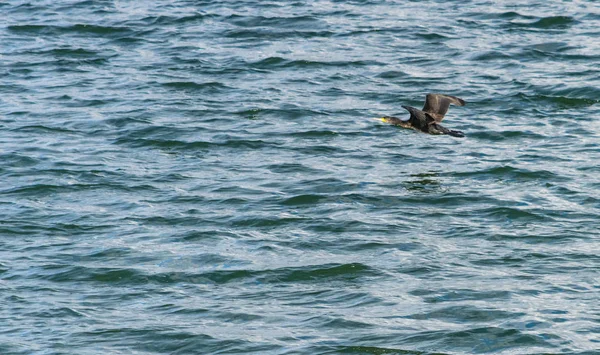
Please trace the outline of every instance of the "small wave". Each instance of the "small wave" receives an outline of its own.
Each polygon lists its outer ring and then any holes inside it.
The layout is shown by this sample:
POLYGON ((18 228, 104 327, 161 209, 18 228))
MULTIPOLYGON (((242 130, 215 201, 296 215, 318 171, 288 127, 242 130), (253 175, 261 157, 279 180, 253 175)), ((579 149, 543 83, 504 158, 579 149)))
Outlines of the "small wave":
POLYGON ((490 131, 481 131, 477 132, 469 133, 469 137, 484 140, 495 141, 499 141, 525 138, 542 140, 548 138, 547 136, 537 133, 529 131, 519 131, 508 130, 504 131, 496 131, 498 132, 490 131))
POLYGON ((263 69, 290 68, 306 68, 304 69, 323 67, 360 67, 373 65, 382 66, 385 64, 373 60, 341 61, 330 61, 326 62, 322 61, 300 60, 290 60, 280 57, 270 57, 250 64, 251 67, 263 69))
POLYGON ((60 57, 72 57, 77 58, 99 56, 100 52, 88 49, 80 48, 55 48, 53 49, 40 51, 36 52, 36 51, 21 52, 21 54, 46 55, 50 55, 60 57))
POLYGON ((300 195, 289 198, 283 201, 281 204, 287 206, 293 206, 311 204, 315 204, 324 199, 326 199, 326 196, 318 195, 307 194, 305 195, 300 195))
POLYGON ((270 272, 270 278, 279 282, 291 282, 314 281, 322 280, 323 281, 334 279, 352 280, 360 277, 377 275, 380 274, 368 266, 360 263, 352 263, 348 264, 330 264, 296 268, 286 268, 278 269, 273 272, 270 272))
POLYGON ((513 312, 485 309, 481 309, 474 306, 456 306, 446 307, 428 312, 412 314, 405 318, 424 320, 435 319, 462 324, 466 322, 470 324, 481 322, 486 322, 505 319, 514 319, 524 315, 522 312, 513 312))
POLYGON ((585 97, 572 97, 573 94, 584 94, 588 95, 597 91, 595 88, 583 89, 571 90, 563 93, 570 96, 557 95, 531 94, 519 93, 513 96, 533 103, 537 103, 541 102, 553 104, 561 108, 577 107, 586 106, 591 106, 595 104, 600 103, 600 99, 585 97))
MULTIPOLYGON (((128 192, 150 190, 155 189, 148 185, 137 185, 129 186, 121 184, 104 182, 106 183, 83 184, 85 183, 63 185, 57 184, 49 184, 39 183, 15 187, 1 192, 5 194, 24 196, 35 196, 39 197, 44 196, 55 195, 61 193, 66 193, 95 190, 103 191, 110 190, 114 190, 128 192)), ((48 173, 53 174, 50 170, 48 173)))
POLYGON ((336 136, 340 134, 339 133, 334 131, 328 130, 311 130, 307 131, 295 132, 291 134, 292 136, 304 138, 315 138, 319 139, 323 138, 336 136))
POLYGON ((512 19, 517 18, 523 18, 530 19, 535 17, 528 15, 523 15, 517 12, 513 11, 508 11, 506 12, 497 14, 496 16, 500 18, 508 18, 512 19))
POLYGON ((503 20, 510 19, 524 19, 529 20, 537 18, 531 15, 524 15, 518 12, 514 11, 507 11, 505 12, 472 12, 465 14, 467 18, 475 18, 483 20, 492 20, 499 19, 503 20))
POLYGON ((124 137, 116 140, 114 144, 120 145, 122 144, 134 147, 152 147, 161 149, 176 150, 201 150, 217 148, 250 149, 262 149, 268 147, 278 146, 278 144, 261 140, 235 139, 218 142, 200 141, 185 141, 174 139, 144 138, 138 138, 124 137))
POLYGON ((540 213, 536 213, 528 210, 511 207, 494 207, 477 211, 482 214, 493 217, 499 217, 508 221, 545 221, 547 222, 555 220, 548 215, 544 215, 540 213))
POLYGON ((416 33, 415 36, 419 37, 426 40, 443 40, 450 39, 450 37, 437 33, 416 33))
POLYGON ((321 281, 340 280, 351 281, 361 277, 377 275, 376 271, 363 264, 357 263, 349 264, 332 264, 298 267, 291 267, 268 270, 217 270, 201 273, 191 273, 175 271, 149 274, 135 269, 127 268, 92 268, 80 266, 68 266, 54 265, 46 267, 40 273, 47 274, 46 279, 56 282, 91 281, 103 283, 135 285, 140 284, 145 284, 149 282, 159 284, 173 284, 183 282, 194 284, 201 284, 210 283, 223 284, 233 282, 254 281, 260 283, 294 283, 308 281, 321 281))
POLYGON ((476 54, 470 58, 475 61, 485 61, 502 60, 506 60, 512 58, 512 56, 504 52, 496 51, 487 51, 485 52, 476 54))
POLYGON ((233 226, 240 227, 272 228, 277 227, 281 227, 293 225, 303 224, 312 220, 313 219, 301 217, 267 217, 240 217, 235 219, 231 222, 233 226))
POLYGON ((352 320, 348 320, 340 317, 317 316, 307 320, 312 326, 320 328, 345 329, 362 329, 371 328, 375 326, 369 323, 356 321, 352 320))
POLYGON ((13 131, 17 132, 40 133, 48 133, 50 134, 59 133, 74 134, 79 132, 60 127, 51 127, 43 125, 26 125, 13 129, 13 131))
POLYGON ((312 38, 320 38, 318 37, 328 38, 334 36, 333 32, 325 30, 320 31, 308 30, 304 29, 300 30, 293 30, 283 31, 281 30, 275 31, 271 29, 253 29, 245 28, 242 30, 229 30, 224 32, 223 36, 236 39, 253 41, 256 40, 283 40, 291 38, 297 38, 299 37, 303 39, 312 38))
POLYGON ((483 176, 487 176, 504 180, 519 181, 523 182, 524 181, 560 181, 566 179, 550 171, 546 170, 530 170, 521 168, 517 168, 507 165, 505 166, 501 166, 493 167, 477 171, 452 173, 451 175, 458 177, 473 177, 475 178, 483 176))
POLYGON ((9 31, 17 33, 49 35, 74 34, 83 34, 88 35, 92 34, 101 35, 114 35, 118 34, 120 35, 133 32, 127 27, 105 26, 82 24, 75 24, 77 25, 66 26, 44 25, 13 25, 6 27, 9 31))
POLYGON ((410 77, 410 74, 407 73, 402 71, 386 71, 381 73, 376 76, 377 77, 385 79, 390 79, 403 78, 410 77))
MULTIPOLYGON (((368 354, 377 355, 390 354, 399 355, 397 354, 406 355, 423 355, 432 354, 429 352, 411 350, 400 348, 393 348, 373 346, 351 345, 344 345, 342 346, 331 347, 331 349, 326 349, 336 354, 368 354)), ((322 353, 331 353, 325 351, 322 353)), ((444 354, 438 353, 438 355, 442 355, 444 354)))
POLYGON ((435 290, 423 289, 414 289, 410 294, 423 297, 423 298, 426 303, 430 303, 470 301, 480 301, 489 300, 487 301, 496 300, 505 301, 511 298, 511 293, 507 291, 483 291, 468 289, 435 290))
POLYGON ((241 27, 262 27, 285 28, 297 29, 298 28, 313 28, 311 29, 322 27, 323 22, 315 17, 311 16, 281 17, 250 16, 232 15, 224 19, 225 21, 241 27))
POLYGON ((176 24, 191 24, 200 23, 208 18, 214 18, 216 15, 201 13, 196 13, 196 14, 184 16, 167 16, 169 15, 150 16, 146 17, 140 20, 138 20, 146 25, 159 25, 164 26, 176 24))
POLYGON ((566 29, 578 22, 573 17, 566 16, 553 16, 549 17, 545 17, 533 22, 524 23, 520 22, 511 22, 510 27, 523 28, 540 29, 544 29, 548 30, 553 29, 559 30, 560 29, 566 29))
POLYGON ((567 16, 553 16, 549 17, 546 17, 539 20, 530 24, 530 26, 543 29, 558 28, 566 28, 573 24, 577 22, 574 18, 567 16))
POLYGON ((228 89, 233 89, 226 85, 219 82, 211 82, 199 83, 188 81, 174 81, 172 82, 160 83, 163 87, 176 89, 180 90, 195 91, 210 93, 220 93, 228 89))
POLYGON ((295 174, 300 173, 305 174, 309 173, 316 174, 322 173, 322 170, 302 164, 298 163, 282 163, 278 164, 270 164, 265 167, 272 172, 282 174, 295 174))

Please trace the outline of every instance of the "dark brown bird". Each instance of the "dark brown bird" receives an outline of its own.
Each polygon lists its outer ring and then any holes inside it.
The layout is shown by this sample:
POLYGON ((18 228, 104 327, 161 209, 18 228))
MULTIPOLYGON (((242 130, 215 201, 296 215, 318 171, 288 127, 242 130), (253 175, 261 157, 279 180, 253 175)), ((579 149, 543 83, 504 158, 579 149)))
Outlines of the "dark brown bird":
POLYGON ((427 94, 425 104, 422 110, 409 106, 401 106, 410 112, 410 119, 405 121, 396 117, 388 116, 381 117, 381 120, 401 127, 414 129, 425 133, 434 134, 445 134, 457 137, 464 137, 464 132, 447 129, 439 124, 443 119, 449 108, 450 104, 461 106, 465 106, 465 101, 457 97, 441 94, 427 94))

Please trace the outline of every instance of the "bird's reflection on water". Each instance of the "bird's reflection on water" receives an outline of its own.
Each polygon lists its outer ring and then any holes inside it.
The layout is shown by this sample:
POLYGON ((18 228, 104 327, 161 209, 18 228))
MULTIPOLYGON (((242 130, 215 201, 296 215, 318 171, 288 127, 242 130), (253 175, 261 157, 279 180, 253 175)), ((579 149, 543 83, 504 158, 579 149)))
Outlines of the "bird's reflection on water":
POLYGON ((445 188, 442 184, 439 178, 439 174, 436 172, 425 172, 427 173, 410 174, 411 179, 403 182, 404 188, 410 191, 427 193, 432 192, 440 192, 445 190, 445 188))

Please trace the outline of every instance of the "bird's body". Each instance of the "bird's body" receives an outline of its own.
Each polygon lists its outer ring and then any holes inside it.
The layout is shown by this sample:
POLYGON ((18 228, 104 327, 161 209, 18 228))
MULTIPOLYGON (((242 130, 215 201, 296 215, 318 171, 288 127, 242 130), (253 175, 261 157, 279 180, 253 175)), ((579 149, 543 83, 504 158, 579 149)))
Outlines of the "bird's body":
POLYGON ((459 98, 453 96, 440 94, 427 94, 425 104, 422 110, 409 106, 401 106, 410 112, 410 118, 407 120, 402 120, 396 117, 388 116, 383 117, 382 121, 390 123, 401 127, 414 129, 426 133, 439 135, 440 134, 445 134, 457 137, 464 137, 463 132, 448 129, 439 124, 442 120, 447 112, 450 104, 461 106, 465 106, 465 101, 459 98))

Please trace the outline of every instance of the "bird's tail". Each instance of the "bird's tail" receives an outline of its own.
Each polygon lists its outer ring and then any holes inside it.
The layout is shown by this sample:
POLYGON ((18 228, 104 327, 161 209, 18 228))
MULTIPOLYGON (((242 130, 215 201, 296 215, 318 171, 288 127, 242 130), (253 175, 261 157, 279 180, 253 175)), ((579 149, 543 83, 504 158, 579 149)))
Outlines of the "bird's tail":
POLYGON ((444 134, 449 135, 455 137, 463 137, 465 136, 463 132, 455 130, 451 130, 446 128, 441 125, 434 123, 433 126, 434 129, 437 130, 437 134, 444 134))
POLYGON ((446 134, 447 134, 454 137, 465 137, 464 133, 460 131, 454 130, 448 130, 446 134))

